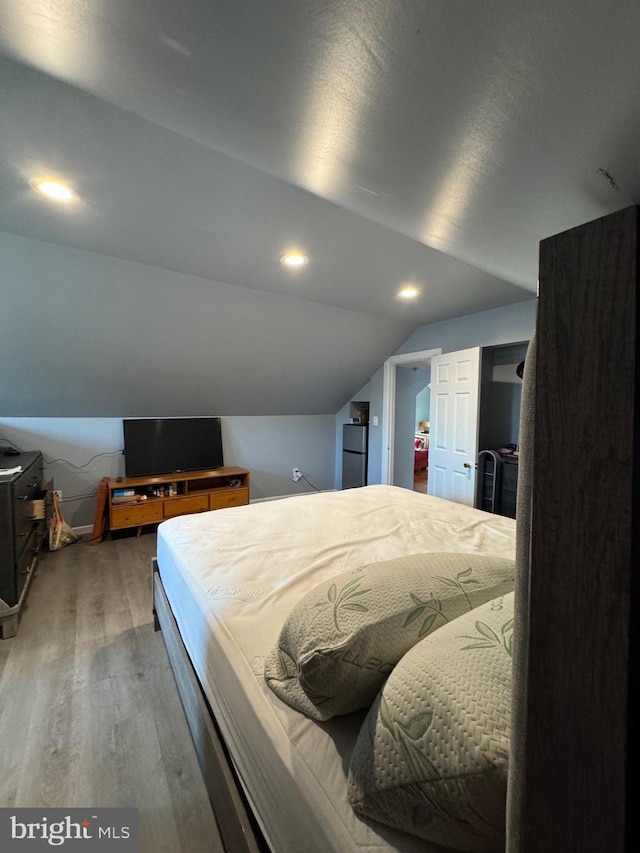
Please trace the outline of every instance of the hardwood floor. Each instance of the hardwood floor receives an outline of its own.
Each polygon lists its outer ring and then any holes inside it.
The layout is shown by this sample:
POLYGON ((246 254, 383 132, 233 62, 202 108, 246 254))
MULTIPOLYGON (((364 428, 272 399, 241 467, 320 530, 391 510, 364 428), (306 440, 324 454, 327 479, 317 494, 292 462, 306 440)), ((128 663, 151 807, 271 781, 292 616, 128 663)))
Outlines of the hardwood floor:
POLYGON ((81 542, 41 557, 16 638, 0 641, 0 806, 128 806, 140 809, 140 853, 216 853, 222 848, 160 633, 153 631, 151 607, 151 558, 155 553, 155 533, 103 542, 98 547, 81 542))
POLYGON ((414 471, 413 490, 420 493, 427 494, 427 489, 428 473, 427 469, 424 469, 420 471, 414 471))

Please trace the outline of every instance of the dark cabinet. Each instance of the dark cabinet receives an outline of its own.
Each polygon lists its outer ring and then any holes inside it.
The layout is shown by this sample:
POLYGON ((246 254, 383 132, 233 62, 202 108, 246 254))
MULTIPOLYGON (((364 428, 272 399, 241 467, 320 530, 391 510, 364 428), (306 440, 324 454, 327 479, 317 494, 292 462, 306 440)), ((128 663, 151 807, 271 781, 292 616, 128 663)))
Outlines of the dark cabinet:
POLYGON ((518 474, 518 456, 500 453, 492 450, 484 450, 479 453, 478 460, 478 494, 476 502, 476 506, 486 511, 495 513, 512 518, 516 518, 516 505, 518 474))
POLYGON ((498 513, 512 518, 516 518, 516 505, 518 474, 518 457, 510 456, 502 456, 501 473, 501 480, 499 494, 499 504, 498 513))
POLYGON ((43 458, 40 452, 32 451, 13 456, 0 456, 0 469, 21 467, 20 471, 13 474, 0 475, 0 637, 5 638, 14 636, 17 630, 18 619, 26 597, 28 587, 35 565, 36 559, 46 528, 43 513, 38 513, 35 508, 44 501, 43 482, 43 458))

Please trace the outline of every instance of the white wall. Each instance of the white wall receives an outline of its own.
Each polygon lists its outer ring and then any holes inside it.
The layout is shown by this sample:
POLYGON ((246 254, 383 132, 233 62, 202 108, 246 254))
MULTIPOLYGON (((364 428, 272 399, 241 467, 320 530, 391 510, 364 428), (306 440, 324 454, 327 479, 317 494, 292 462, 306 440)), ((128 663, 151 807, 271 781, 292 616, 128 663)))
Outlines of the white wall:
POLYGON ((423 421, 429 422, 430 418, 430 389, 428 386, 419 391, 416 397, 416 412, 415 410, 416 432, 418 429, 418 424, 423 421))
MULTIPOLYGON (((223 417, 223 436, 226 462, 249 468, 252 473, 252 499, 300 493, 309 488, 302 479, 297 485, 291 479, 291 469, 298 466, 312 483, 321 490, 340 488, 341 477, 340 450, 342 425, 348 416, 348 402, 353 399, 370 401, 369 456, 368 478, 371 484, 381 482, 382 436, 381 428, 383 372, 382 365, 361 390, 353 394, 337 414, 251 417, 247 416, 223 417)), ((47 460, 46 473, 63 492, 63 497, 89 496, 63 504, 65 516, 74 527, 92 523, 95 504, 94 494, 101 477, 124 475, 122 424, 121 418, 28 418, 0 417, 0 441, 11 441, 23 450, 40 449, 47 460)), ((471 346, 484 346, 529 340, 535 324, 535 300, 421 327, 402 346, 399 352, 409 352, 441 347, 446 352, 471 346)))
POLYGON ((371 315, 252 288, 215 282, 113 257, 0 233, 0 287, 3 299, 0 314, 0 417, 129 417, 200 416, 216 411, 231 416, 335 414, 353 388, 359 388, 415 327, 411 320, 371 315))
POLYGON ((445 353, 476 346, 484 347, 510 343, 528 341, 532 335, 535 324, 536 300, 532 300, 422 326, 417 329, 399 348, 397 354, 426 350, 438 347, 445 353))
MULTIPOLYGON (((292 467, 299 467, 311 483, 321 490, 333 489, 334 483, 335 437, 335 417, 331 415, 310 416, 222 417, 222 430, 225 464, 245 467, 251 471, 251 500, 302 493, 313 490, 304 480, 292 483, 292 467)), ((54 479, 54 487, 63 491, 63 515, 72 526, 92 525, 95 508, 95 493, 100 480, 104 476, 115 477, 124 475, 122 420, 118 418, 0 418, 0 443, 12 443, 22 450, 40 450, 45 458, 45 479, 54 479)))

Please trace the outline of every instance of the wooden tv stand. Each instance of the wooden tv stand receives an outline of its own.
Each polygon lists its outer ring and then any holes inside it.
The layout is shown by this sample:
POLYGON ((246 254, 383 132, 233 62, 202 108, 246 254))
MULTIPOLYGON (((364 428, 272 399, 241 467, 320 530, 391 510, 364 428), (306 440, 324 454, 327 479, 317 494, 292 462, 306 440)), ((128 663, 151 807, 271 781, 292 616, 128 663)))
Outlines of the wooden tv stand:
POLYGON ((129 477, 108 480, 107 489, 107 501, 110 530, 116 530, 153 524, 176 516, 249 504, 250 471, 239 467, 223 467, 218 469, 171 473, 145 477, 129 477), (133 490, 133 496, 118 497, 117 492, 133 490))

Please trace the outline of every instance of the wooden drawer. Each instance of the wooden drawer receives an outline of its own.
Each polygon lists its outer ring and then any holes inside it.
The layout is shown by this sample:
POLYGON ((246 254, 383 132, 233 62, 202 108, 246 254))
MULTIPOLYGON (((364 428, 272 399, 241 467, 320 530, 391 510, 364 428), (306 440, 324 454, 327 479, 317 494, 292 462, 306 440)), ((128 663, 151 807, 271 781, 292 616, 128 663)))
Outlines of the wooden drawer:
POLYGON ((209 495, 210 499, 209 506, 211 510, 219 509, 234 506, 241 506, 249 503, 248 489, 244 488, 240 488, 209 495))
POLYGON ((111 507, 111 528, 116 529, 134 526, 139 526, 156 522, 163 521, 162 502, 142 502, 136 505, 116 506, 111 507))
POLYGON ((232 466, 219 469, 167 474, 147 477, 121 478, 108 481, 108 496, 111 528, 115 530, 125 528, 137 527, 184 515, 248 504, 250 491, 249 470, 232 466), (133 488, 138 493, 151 494, 152 490, 166 486, 171 482, 177 486, 178 494, 164 497, 153 497, 139 503, 112 503, 116 489, 133 488), (231 482, 240 483, 238 487, 230 486, 231 482))
POLYGON ((172 499, 164 500, 164 517, 169 518, 185 514, 201 512, 209 510, 209 505, 208 495, 193 495, 172 499))

